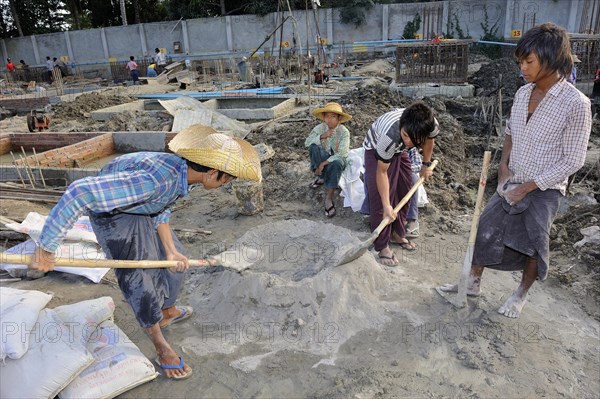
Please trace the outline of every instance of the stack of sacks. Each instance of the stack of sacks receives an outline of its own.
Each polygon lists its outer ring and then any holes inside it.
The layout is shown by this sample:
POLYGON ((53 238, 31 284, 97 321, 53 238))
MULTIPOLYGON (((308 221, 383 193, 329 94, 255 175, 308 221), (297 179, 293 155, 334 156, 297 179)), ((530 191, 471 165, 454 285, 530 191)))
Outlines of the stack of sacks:
POLYGON ((0 398, 53 398, 57 395, 61 398, 112 398, 157 376, 154 366, 113 322, 114 303, 109 296, 51 309, 43 309, 52 297, 39 291, 26 291, 0 287, 0 315, 3 322, 1 356, 4 361, 0 366, 0 398))
MULTIPOLYGON (((72 228, 68 231, 64 242, 60 245, 55 254, 57 259, 61 258, 76 259, 105 259, 105 255, 99 246, 88 217, 84 216, 79 218, 72 228)), ((36 249, 36 245, 47 217, 34 212, 30 212, 22 223, 9 223, 5 226, 16 231, 29 235, 31 239, 17 245, 7 250, 6 253, 11 254, 32 255, 36 249)), ((58 266, 53 270, 83 276, 96 283, 100 282, 102 278, 109 270, 108 268, 94 268, 62 267, 58 266)), ((28 265, 16 264, 1 264, 0 268, 4 270, 22 269, 26 269, 28 265)))

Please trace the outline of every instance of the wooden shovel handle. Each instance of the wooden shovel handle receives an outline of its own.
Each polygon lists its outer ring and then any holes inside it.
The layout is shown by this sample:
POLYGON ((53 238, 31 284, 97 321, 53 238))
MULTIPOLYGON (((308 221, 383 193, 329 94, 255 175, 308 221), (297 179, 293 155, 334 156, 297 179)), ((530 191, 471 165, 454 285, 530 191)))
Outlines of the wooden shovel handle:
MULTIPOLYGON (((394 209, 395 213, 399 212, 402 207, 406 205, 418 188, 425 180, 422 176, 412 187, 396 206, 394 209)), ((381 232, 387 225, 393 221, 391 218, 385 217, 380 223, 372 234, 378 236, 381 232)), ((434 160, 431 165, 428 169, 433 171, 438 164, 438 160, 434 160)))
MULTIPOLYGON (((177 266, 178 261, 174 260, 123 260, 101 259, 81 259, 57 258, 55 262, 55 266, 70 267, 97 268, 168 268, 177 266)), ((30 264, 31 260, 31 255, 12 254, 0 253, 0 263, 9 264, 30 264)), ((201 260, 189 260, 189 265, 192 267, 221 266, 221 263, 215 259, 203 259, 201 260)))

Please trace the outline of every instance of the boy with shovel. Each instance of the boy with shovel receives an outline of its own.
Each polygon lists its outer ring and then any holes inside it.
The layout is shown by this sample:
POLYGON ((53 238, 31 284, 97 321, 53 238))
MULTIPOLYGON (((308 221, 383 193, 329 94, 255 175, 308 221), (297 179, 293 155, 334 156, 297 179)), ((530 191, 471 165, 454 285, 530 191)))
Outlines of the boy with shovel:
MULTIPOLYGON (((549 260, 549 231, 558 210, 560 198, 565 195, 568 177, 584 165, 592 122, 589 99, 566 80, 573 67, 573 63, 568 33, 562 28, 550 22, 529 29, 520 40, 516 48, 515 54, 524 77, 529 83, 520 88, 515 95, 510 118, 507 123, 503 150, 498 173, 498 187, 480 217, 467 286, 467 294, 473 296, 480 295, 482 273, 486 267, 499 270, 522 270, 522 277, 520 285, 499 309, 499 313, 511 318, 518 318, 526 300, 528 291, 536 279, 545 280, 548 274, 549 260)), ((447 284, 438 288, 443 291, 454 292, 459 288, 455 285, 447 284)))
POLYGON ((157 361, 168 378, 183 379, 192 375, 192 369, 178 356, 165 339, 161 329, 190 317, 193 311, 191 307, 174 305, 189 263, 185 250, 169 226, 170 209, 178 199, 188 195, 190 184, 201 184, 207 189, 217 188, 236 178, 261 181, 260 160, 253 147, 246 141, 229 137, 205 126, 196 125, 183 130, 172 139, 168 147, 175 153, 143 152, 126 154, 105 165, 97 176, 84 178, 73 182, 50 213, 43 228, 30 268, 46 272, 54 269, 55 259, 54 253, 69 229, 81 214, 87 213, 99 243, 109 259, 130 260, 178 260, 177 267, 170 269, 114 269, 122 293, 132 308, 139 323, 147 332, 155 347, 158 356, 157 361))
POLYGON ((423 160, 420 175, 426 179, 433 173, 430 169, 435 137, 439 134, 438 123, 429 107, 422 102, 416 102, 404 109, 398 109, 384 114, 374 121, 363 141, 366 191, 369 208, 371 232, 375 231, 378 225, 387 217, 394 222, 385 227, 374 242, 374 246, 379 255, 379 262, 386 266, 397 266, 399 263, 389 245, 391 241, 408 250, 416 250, 415 245, 407 239, 405 226, 407 207, 403 207, 398 213, 394 213, 394 208, 408 192, 412 185, 411 161, 406 151, 413 147, 423 147, 423 160))

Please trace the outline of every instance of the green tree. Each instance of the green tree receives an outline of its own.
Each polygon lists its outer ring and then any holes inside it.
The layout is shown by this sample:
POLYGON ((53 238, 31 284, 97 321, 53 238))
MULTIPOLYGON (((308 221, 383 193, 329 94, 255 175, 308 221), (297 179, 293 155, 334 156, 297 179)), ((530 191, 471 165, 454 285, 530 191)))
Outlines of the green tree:
POLYGON ((406 25, 403 32, 403 38, 406 39, 415 39, 418 32, 420 28, 421 22, 421 18, 419 13, 417 12, 415 16, 412 21, 409 21, 406 25))

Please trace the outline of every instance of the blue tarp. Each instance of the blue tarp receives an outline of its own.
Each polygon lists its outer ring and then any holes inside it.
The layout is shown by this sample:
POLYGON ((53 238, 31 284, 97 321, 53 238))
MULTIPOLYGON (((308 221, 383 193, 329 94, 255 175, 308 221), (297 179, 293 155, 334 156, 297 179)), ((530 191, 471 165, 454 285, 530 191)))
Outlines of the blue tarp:
POLYGON ((230 90, 206 92, 178 92, 172 93, 135 95, 135 97, 142 99, 174 99, 183 96, 188 96, 197 99, 208 99, 226 97, 239 97, 262 96, 284 94, 287 87, 286 85, 281 87, 250 89, 230 90))

